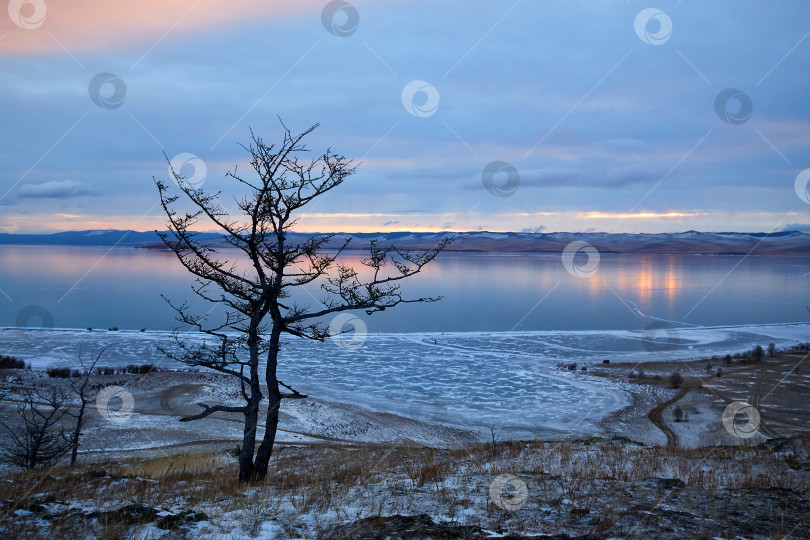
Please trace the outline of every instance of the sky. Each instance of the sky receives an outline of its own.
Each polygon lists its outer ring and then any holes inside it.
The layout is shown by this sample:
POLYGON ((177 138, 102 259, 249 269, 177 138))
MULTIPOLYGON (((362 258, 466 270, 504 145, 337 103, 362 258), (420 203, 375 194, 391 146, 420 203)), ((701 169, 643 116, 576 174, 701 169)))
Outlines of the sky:
POLYGON ((296 230, 307 232, 434 231, 438 230, 664 232, 691 230, 757 232, 810 228, 809 182, 810 154, 810 4, 805 0, 636 1, 340 1, 194 0, 122 2, 91 0, 10 0, 7 13, 0 12, 0 232, 43 233, 72 229, 165 229, 153 178, 169 180, 165 155, 207 190, 220 191, 227 205, 238 190, 224 173, 249 166, 244 148, 252 129, 269 143, 282 137, 280 119, 295 132, 321 123, 306 141, 313 151, 333 150, 357 161, 358 173, 311 208, 304 209, 296 230))

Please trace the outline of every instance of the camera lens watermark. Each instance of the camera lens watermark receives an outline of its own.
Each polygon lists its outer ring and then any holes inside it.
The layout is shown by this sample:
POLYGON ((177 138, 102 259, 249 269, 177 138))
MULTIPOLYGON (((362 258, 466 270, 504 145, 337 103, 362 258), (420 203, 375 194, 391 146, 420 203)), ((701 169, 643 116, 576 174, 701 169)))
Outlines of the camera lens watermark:
POLYGON ((651 45, 662 45, 668 41, 671 36, 673 26, 671 18, 664 12, 655 8, 647 8, 640 11, 637 15, 634 21, 635 34, 644 42, 651 45))
POLYGON ((42 0, 10 0, 8 6, 8 13, 11 20, 15 25, 23 29, 32 30, 39 28, 44 22, 47 10, 46 3, 42 0))
POLYGON ((357 30, 359 23, 359 14, 356 8, 351 4, 342 0, 334 0, 326 5, 322 11, 321 17, 322 23, 325 29, 335 36, 344 37, 350 36, 357 30))
POLYGON ((761 419, 759 412, 756 408, 746 402, 734 401, 725 408, 722 415, 722 422, 725 428, 730 434, 739 438, 746 439, 753 437, 758 431, 761 419), (743 424, 737 423, 736 416, 741 413, 747 417, 747 421, 743 424))
POLYGON ((103 388, 96 397, 96 407, 102 417, 110 421, 117 423, 122 423, 128 420, 134 409, 134 399, 131 393, 122 387, 113 385, 103 388), (121 404, 120 407, 114 409, 110 407, 110 402, 120 400, 121 404))
POLYGON ((716 113, 721 120, 732 125, 739 125, 743 124, 750 118, 753 108, 753 104, 751 98, 741 90, 733 88, 727 88, 719 93, 716 98, 714 106, 716 113), (737 104, 736 109, 731 103, 733 102, 737 104))
POLYGON ((494 479, 490 484, 489 489, 489 494, 491 499, 495 505, 502 509, 511 512, 519 511, 525 504, 528 498, 528 489, 526 483, 516 476, 509 474, 501 474, 494 479))
POLYGON ((93 77, 88 87, 88 92, 91 99, 97 106, 106 109, 116 109, 123 104, 127 93, 126 85, 122 79, 115 75, 107 72, 102 72, 93 77))
POLYGON ((581 241, 573 241, 567 245, 562 254, 562 263, 567 272, 572 275, 579 278, 589 278, 595 274, 600 264, 600 255, 597 249, 587 242, 581 241), (587 256, 587 260, 581 261, 581 255, 587 256))
POLYGON ((411 115, 424 118, 429 117, 436 113, 439 104, 440 98, 438 90, 430 84, 424 81, 418 80, 414 80, 407 84, 403 89, 401 95, 401 100, 404 107, 411 115))
POLYGON ((518 171, 515 167, 508 163, 503 161, 493 161, 486 165, 482 172, 481 178, 484 188, 493 196, 504 198, 512 196, 517 190, 520 180, 520 176, 518 171), (495 180, 496 176, 505 176, 505 181, 501 183, 496 184, 495 180))
POLYGON ((28 305, 18 312, 15 322, 17 327, 29 327, 50 328, 54 327, 54 316, 44 308, 36 305, 28 305), (32 319, 37 319, 39 323, 38 325, 31 325, 32 319))
POLYGON ((348 350, 355 350, 360 348, 364 345, 367 335, 367 325, 358 317, 348 313, 343 313, 334 317, 329 326, 330 339, 340 348, 348 350), (351 328, 348 332, 346 329, 347 326, 351 328))
POLYGON ((677 329, 660 322, 653 322, 645 328, 642 334, 642 345, 648 352, 653 353, 669 352, 676 348, 680 345, 681 341, 680 335, 677 329))
POLYGON ((174 402, 191 394, 194 391, 186 384, 179 384, 163 389, 160 394, 160 405, 163 410, 166 411, 177 414, 179 411, 174 402))
POLYGON ((797 195, 805 204, 810 204, 810 194, 808 191, 808 186, 810 183, 810 167, 800 172, 797 176, 794 183, 794 188, 797 195))
POLYGON ((193 189, 200 188, 206 179, 207 173, 207 167, 204 161, 196 155, 189 153, 179 153, 170 160, 169 173, 173 180, 180 186, 180 179, 186 184, 193 189), (192 170, 191 174, 187 174, 190 167, 192 170), (185 167, 186 171, 182 171, 185 167))

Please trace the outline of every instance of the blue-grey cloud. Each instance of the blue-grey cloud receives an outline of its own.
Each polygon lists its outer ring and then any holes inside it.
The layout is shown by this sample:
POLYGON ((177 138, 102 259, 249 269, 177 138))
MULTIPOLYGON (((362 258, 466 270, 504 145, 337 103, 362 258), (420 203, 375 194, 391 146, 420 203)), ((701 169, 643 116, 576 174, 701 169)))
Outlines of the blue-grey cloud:
POLYGON ((52 181, 41 183, 28 183, 22 185, 17 193, 17 197, 22 198, 39 198, 66 199, 91 194, 90 187, 84 183, 71 180, 63 180, 59 181, 52 181))
POLYGON ((521 232, 526 233, 539 233, 547 229, 547 227, 542 225, 534 227, 526 228, 522 228, 521 232))
POLYGON ((788 224, 781 228, 781 232, 795 231, 806 232, 810 232, 810 223, 791 223, 793 224, 788 224))

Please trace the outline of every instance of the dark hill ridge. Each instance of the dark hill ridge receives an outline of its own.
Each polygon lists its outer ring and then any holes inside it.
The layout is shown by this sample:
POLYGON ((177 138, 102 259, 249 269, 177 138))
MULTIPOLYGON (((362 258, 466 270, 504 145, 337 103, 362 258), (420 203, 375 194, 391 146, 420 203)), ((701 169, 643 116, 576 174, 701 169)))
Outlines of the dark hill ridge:
MULTIPOLYGON (((641 234, 575 233, 560 232, 550 233, 531 233, 474 231, 454 233, 458 239, 449 247, 449 251, 492 252, 562 252, 570 242, 577 240, 587 242, 603 253, 670 254, 699 254, 810 255, 810 233, 795 231, 764 233, 705 232, 689 231, 679 233, 641 234)), ((156 233, 112 230, 93 230, 42 234, 18 234, 0 233, 0 244, 87 246, 113 246, 151 248, 164 248, 156 233)), ((353 238, 349 248, 362 249, 368 246, 369 241, 375 239, 382 245, 391 245, 410 250, 429 249, 444 236, 451 233, 395 232, 391 233, 335 233, 328 247, 338 247, 348 236, 353 238)), ((217 243, 220 234, 210 233, 198 233, 198 239, 217 243)), ((295 242, 310 237, 309 233, 289 233, 288 240, 295 242)))

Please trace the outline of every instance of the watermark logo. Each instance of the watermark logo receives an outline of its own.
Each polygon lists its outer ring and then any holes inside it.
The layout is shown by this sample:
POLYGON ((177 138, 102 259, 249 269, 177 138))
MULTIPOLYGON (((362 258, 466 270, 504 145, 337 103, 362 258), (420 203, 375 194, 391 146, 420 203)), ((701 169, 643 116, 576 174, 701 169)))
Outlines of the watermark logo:
POLYGON ((121 78, 111 73, 103 72, 96 75, 90 82, 88 88, 88 92, 91 99, 95 104, 101 108, 108 109, 117 109, 123 104, 126 97, 127 90, 126 85, 121 78))
POLYGON ((512 196, 517 190, 520 180, 520 176, 518 171, 515 167, 508 163, 503 161, 492 161, 483 168, 481 177, 484 188, 493 196, 504 198, 512 196), (496 176, 505 177, 505 181, 497 183, 495 182, 496 176))
POLYGON ((750 118, 753 108, 753 104, 751 98, 741 90, 733 88, 727 88, 719 93, 715 100, 714 106, 716 113, 721 120, 732 125, 742 125, 750 118), (736 107, 731 104, 736 102, 736 107))
POLYGON ((667 352, 679 346, 681 342, 680 334, 675 327, 668 326, 664 323, 660 322, 653 322, 645 328, 642 334, 642 343, 644 348, 651 353, 656 353, 667 352))
POLYGON ((808 191, 808 186, 810 183, 810 167, 800 172, 795 179, 794 188, 797 195, 805 204, 810 204, 810 194, 808 191))
POLYGON ((758 410, 753 406, 747 403, 739 401, 734 401, 725 408, 722 415, 722 422, 725 428, 730 434, 739 438, 746 439, 755 436, 759 428, 761 418, 758 410), (741 413, 747 417, 747 421, 743 424, 737 423, 736 416, 741 413))
POLYGON ((45 2, 42 0, 11 0, 8 5, 8 13, 11 20, 14 24, 23 29, 32 30, 39 28, 44 22, 47 9, 45 2))
POLYGON ((347 37, 353 34, 357 29, 359 25, 359 14, 356 8, 351 4, 342 0, 334 0, 326 5, 322 11, 321 18, 324 28, 332 34, 341 37, 347 37))
POLYGON ((110 421, 117 423, 122 423, 127 421, 131 415, 134 409, 134 399, 131 393, 122 387, 113 385, 103 388, 96 397, 96 407, 102 417, 110 421), (111 408, 111 402, 115 403, 120 400, 121 405, 116 408, 111 408))
POLYGON ((17 327, 29 327, 50 328, 54 327, 54 316, 44 308, 36 305, 28 305, 18 312, 15 322, 17 327), (39 324, 35 325, 31 324, 32 319, 37 319, 39 324))
POLYGON ((204 161, 196 155, 189 153, 179 153, 170 160, 169 173, 173 180, 179 185, 181 180, 192 189, 196 189, 201 187, 205 180, 207 175, 207 167, 204 161), (192 170, 190 175, 188 168, 192 170))
POLYGON ((367 325, 358 317, 348 313, 343 313, 334 317, 329 326, 330 339, 340 348, 348 350, 355 350, 360 348, 364 345, 367 335, 367 325))
POLYGON ((176 414, 179 412, 179 407, 176 407, 177 404, 172 402, 187 396, 193 392, 189 389, 189 385, 183 384, 179 384, 166 388, 160 392, 160 406, 165 411, 169 411, 176 414))
POLYGON ((587 242, 581 241, 572 241, 565 248, 562 255, 562 263, 567 272, 572 275, 579 278, 589 278, 595 274, 600 264, 600 255, 597 249, 587 242), (587 258, 583 263, 580 256, 584 254, 587 258))
POLYGON ((495 505, 504 510, 511 512, 515 512, 521 509, 527 501, 528 497, 528 489, 526 483, 516 476, 509 474, 503 474, 498 476, 490 483, 489 490, 490 497, 495 505))
POLYGON ((647 8, 640 11, 637 15, 634 21, 635 34, 644 42, 651 45, 662 45, 668 41, 672 34, 673 24, 671 18, 664 12, 655 8, 647 8))
POLYGON ((438 90, 430 84, 424 81, 418 80, 414 80, 409 83, 402 89, 401 100, 404 107, 411 115, 422 118, 429 117, 436 113, 439 105, 440 97, 438 90))

